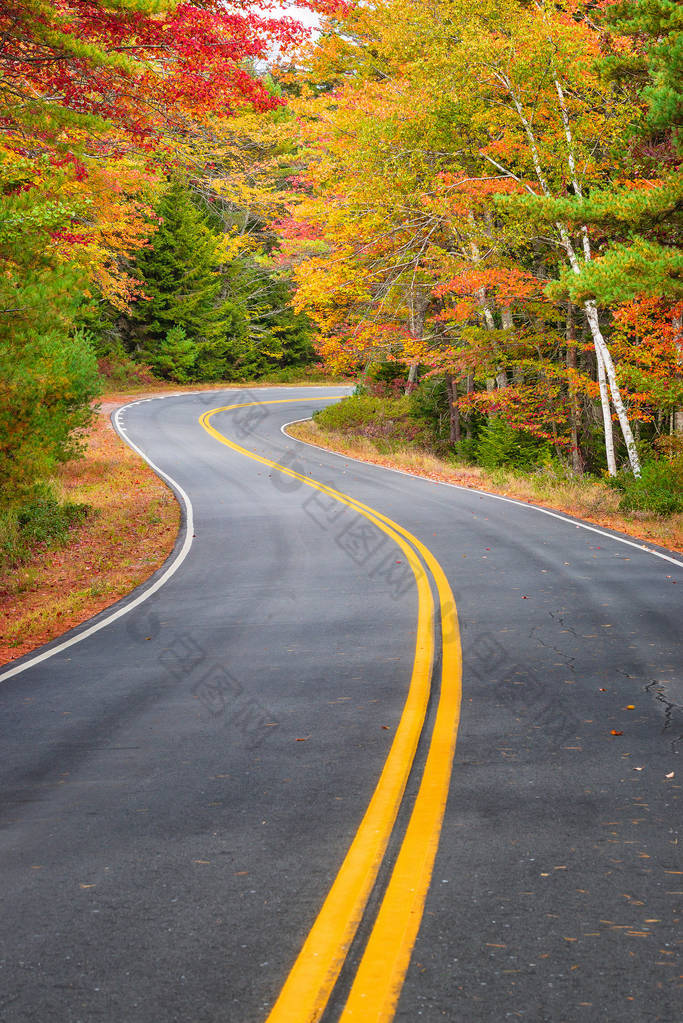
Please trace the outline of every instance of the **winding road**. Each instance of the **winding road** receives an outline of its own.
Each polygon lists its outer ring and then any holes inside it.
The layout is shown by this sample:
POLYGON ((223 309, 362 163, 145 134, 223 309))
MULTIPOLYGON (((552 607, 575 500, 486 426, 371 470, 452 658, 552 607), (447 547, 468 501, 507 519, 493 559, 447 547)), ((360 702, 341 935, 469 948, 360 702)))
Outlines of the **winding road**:
POLYGON ((116 414, 116 427, 173 487, 184 510, 184 527, 170 560, 144 587, 82 627, 0 671, 1 1023, 176 1023, 377 1023, 533 1021, 639 1023, 680 1020, 681 813, 683 558, 522 503, 371 466, 296 442, 283 433, 282 426, 340 398, 345 388, 202 392, 137 401, 116 414))

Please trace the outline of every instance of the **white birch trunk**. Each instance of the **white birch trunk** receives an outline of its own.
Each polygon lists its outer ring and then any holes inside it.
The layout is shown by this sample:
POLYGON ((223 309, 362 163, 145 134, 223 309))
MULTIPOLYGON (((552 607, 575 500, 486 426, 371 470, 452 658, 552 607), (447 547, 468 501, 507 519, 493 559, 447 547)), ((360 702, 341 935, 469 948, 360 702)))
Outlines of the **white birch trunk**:
MULTIPOLYGON (((422 341, 424 336, 424 328, 430 299, 428 295, 417 287, 413 278, 408 293, 409 319, 409 327, 412 338, 416 341, 422 341)), ((405 393, 410 394, 416 386, 418 374, 419 360, 415 360, 410 364, 408 379, 405 393)))
MULTIPOLYGON (((583 304, 593 341, 599 370, 601 363, 609 385, 609 391, 601 386, 600 390, 603 415, 603 420, 606 425, 608 413, 611 424, 611 411, 608 404, 610 394, 617 414, 634 476, 639 477, 641 472, 639 459, 635 442, 618 384, 613 362, 600 328, 596 302, 589 300, 583 304)), ((539 152, 531 125, 508 77, 500 73, 496 76, 506 87, 528 140, 533 164, 537 179, 544 195, 551 198, 552 193, 544 175, 539 152)), ((567 145, 568 163, 573 186, 578 198, 582 195, 577 176, 570 122, 563 91, 557 75, 553 73, 567 145)), ((558 222, 556 226, 573 273, 580 274, 581 268, 567 228, 558 222)), ((581 229, 584 260, 588 262, 592 259, 587 228, 583 225, 581 229)), ((608 465, 614 461, 613 442, 611 456, 609 449, 610 439, 606 433, 605 442, 608 465)), ((611 476, 616 474, 616 469, 610 469, 611 476)))
POLYGON ((601 333, 596 302, 591 300, 584 303, 584 307, 593 336, 594 343, 596 350, 603 362, 609 384, 612 400, 620 425, 629 456, 629 460, 634 476, 640 477, 641 473, 640 463, 635 441, 618 385, 615 368, 609 351, 601 333))
MULTIPOLYGON (((674 340, 676 347, 677 362, 679 367, 679 377, 683 372, 683 315, 679 314, 673 318, 674 340)), ((683 436, 683 409, 678 408, 673 415, 673 433, 678 436, 683 436)))
POLYGON ((597 368, 603 418, 605 447, 609 476, 617 476, 617 468, 614 448, 613 427, 605 366, 599 351, 596 349, 597 368))

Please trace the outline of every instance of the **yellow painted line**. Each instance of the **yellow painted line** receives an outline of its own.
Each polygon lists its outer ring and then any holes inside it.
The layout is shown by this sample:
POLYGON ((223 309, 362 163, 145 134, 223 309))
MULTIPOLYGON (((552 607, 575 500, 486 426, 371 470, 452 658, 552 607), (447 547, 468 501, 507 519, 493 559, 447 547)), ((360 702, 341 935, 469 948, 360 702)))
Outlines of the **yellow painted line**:
POLYGON ((369 805, 333 884, 268 1018, 268 1023, 301 1023, 318 1020, 324 1010, 362 916, 385 852, 403 796, 424 721, 430 693, 433 656, 433 600, 427 576, 412 547, 388 522, 383 522, 369 509, 359 510, 352 499, 320 483, 248 450, 228 439, 210 424, 212 415, 243 405, 211 410, 199 417, 201 425, 222 444, 331 496, 362 514, 391 537, 404 553, 416 577, 418 592, 418 620, 415 654, 409 691, 391 748, 369 805))
MULTIPOLYGON (((402 845, 376 920, 339 1022, 389 1023, 394 1017, 420 924, 431 879, 449 788, 459 723, 462 692, 462 656, 456 606, 451 587, 439 563, 428 548, 402 527, 392 522, 393 527, 412 542, 423 558, 435 581, 439 597, 442 638, 442 686, 436 718, 422 780, 402 845)), ((361 502, 353 501, 357 509, 368 509, 361 502)), ((373 513, 379 518, 391 523, 379 512, 373 513)))
POLYGON ((432 554, 416 537, 384 515, 354 499, 230 441, 209 423, 213 415, 254 404, 277 404, 289 401, 311 401, 310 397, 226 406, 205 412, 198 421, 218 441, 240 453, 323 492, 357 511, 389 535, 404 553, 416 577, 419 604, 415 659, 408 696, 390 752, 369 806, 334 883, 266 1023, 313 1023, 321 1017, 364 911, 396 819, 425 718, 430 686, 433 654, 433 602, 429 583, 415 550, 422 555, 436 582, 441 608, 443 678, 440 701, 424 774, 411 819, 392 877, 344 1013, 363 1019, 391 1020, 420 923, 436 853, 450 777, 459 716, 461 685, 461 662, 459 632, 452 591, 440 566, 432 554), (385 1014, 372 1017, 364 1013, 372 1002, 385 1014), (396 901, 404 901, 403 913, 396 901), (386 931, 385 920, 394 931, 386 931), (359 989, 358 977, 364 977, 359 989))
POLYGON ((462 662, 458 624, 451 588, 440 565, 424 547, 427 564, 435 579, 441 605, 442 643, 442 685, 435 723, 421 783, 404 839, 378 914, 339 1023, 390 1023, 394 1016, 420 925, 431 880, 448 793, 460 714, 462 662))

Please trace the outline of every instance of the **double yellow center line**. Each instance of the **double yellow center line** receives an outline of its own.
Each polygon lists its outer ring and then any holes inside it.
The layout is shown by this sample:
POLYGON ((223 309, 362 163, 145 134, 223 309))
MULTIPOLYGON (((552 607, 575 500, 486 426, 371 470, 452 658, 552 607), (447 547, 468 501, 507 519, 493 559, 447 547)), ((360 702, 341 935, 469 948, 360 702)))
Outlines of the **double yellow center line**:
POLYGON ((430 576, 438 595, 441 675, 440 696, 421 782, 391 876, 340 1018, 341 1022, 388 1023, 393 1019, 417 935, 432 874, 449 786, 460 712, 462 665, 459 631, 454 598, 446 576, 432 553, 411 533, 376 510, 328 486, 234 443, 209 423, 214 415, 253 405, 312 400, 308 397, 230 405, 206 411, 198 420, 205 430, 223 445, 323 493, 358 512, 385 533, 401 548, 415 576, 418 595, 417 636, 411 681, 403 712, 374 794, 334 882, 283 987, 265 1023, 314 1023, 321 1018, 366 908, 394 828, 425 721, 431 689, 435 647, 435 611, 430 576))

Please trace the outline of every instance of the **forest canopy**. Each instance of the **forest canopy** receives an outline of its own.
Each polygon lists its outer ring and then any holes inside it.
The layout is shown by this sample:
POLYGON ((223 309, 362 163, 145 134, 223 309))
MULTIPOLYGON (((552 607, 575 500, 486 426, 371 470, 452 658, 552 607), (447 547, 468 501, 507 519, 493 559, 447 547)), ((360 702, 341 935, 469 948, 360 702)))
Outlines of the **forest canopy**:
POLYGON ((394 380, 427 408, 446 448, 467 459, 517 441, 538 460, 561 460, 574 472, 642 475, 644 464, 679 460, 683 418, 682 151, 682 10, 673 0, 484 0, 474 6, 464 0, 301 0, 284 11, 267 0, 57 0, 0 0, 0 259, 0 496, 2 506, 17 506, 31 497, 59 461, 75 456, 105 372, 110 382, 243 380, 313 364, 326 373, 359 373, 369 389, 394 380), (296 9, 318 12, 319 30, 309 32, 296 9))

